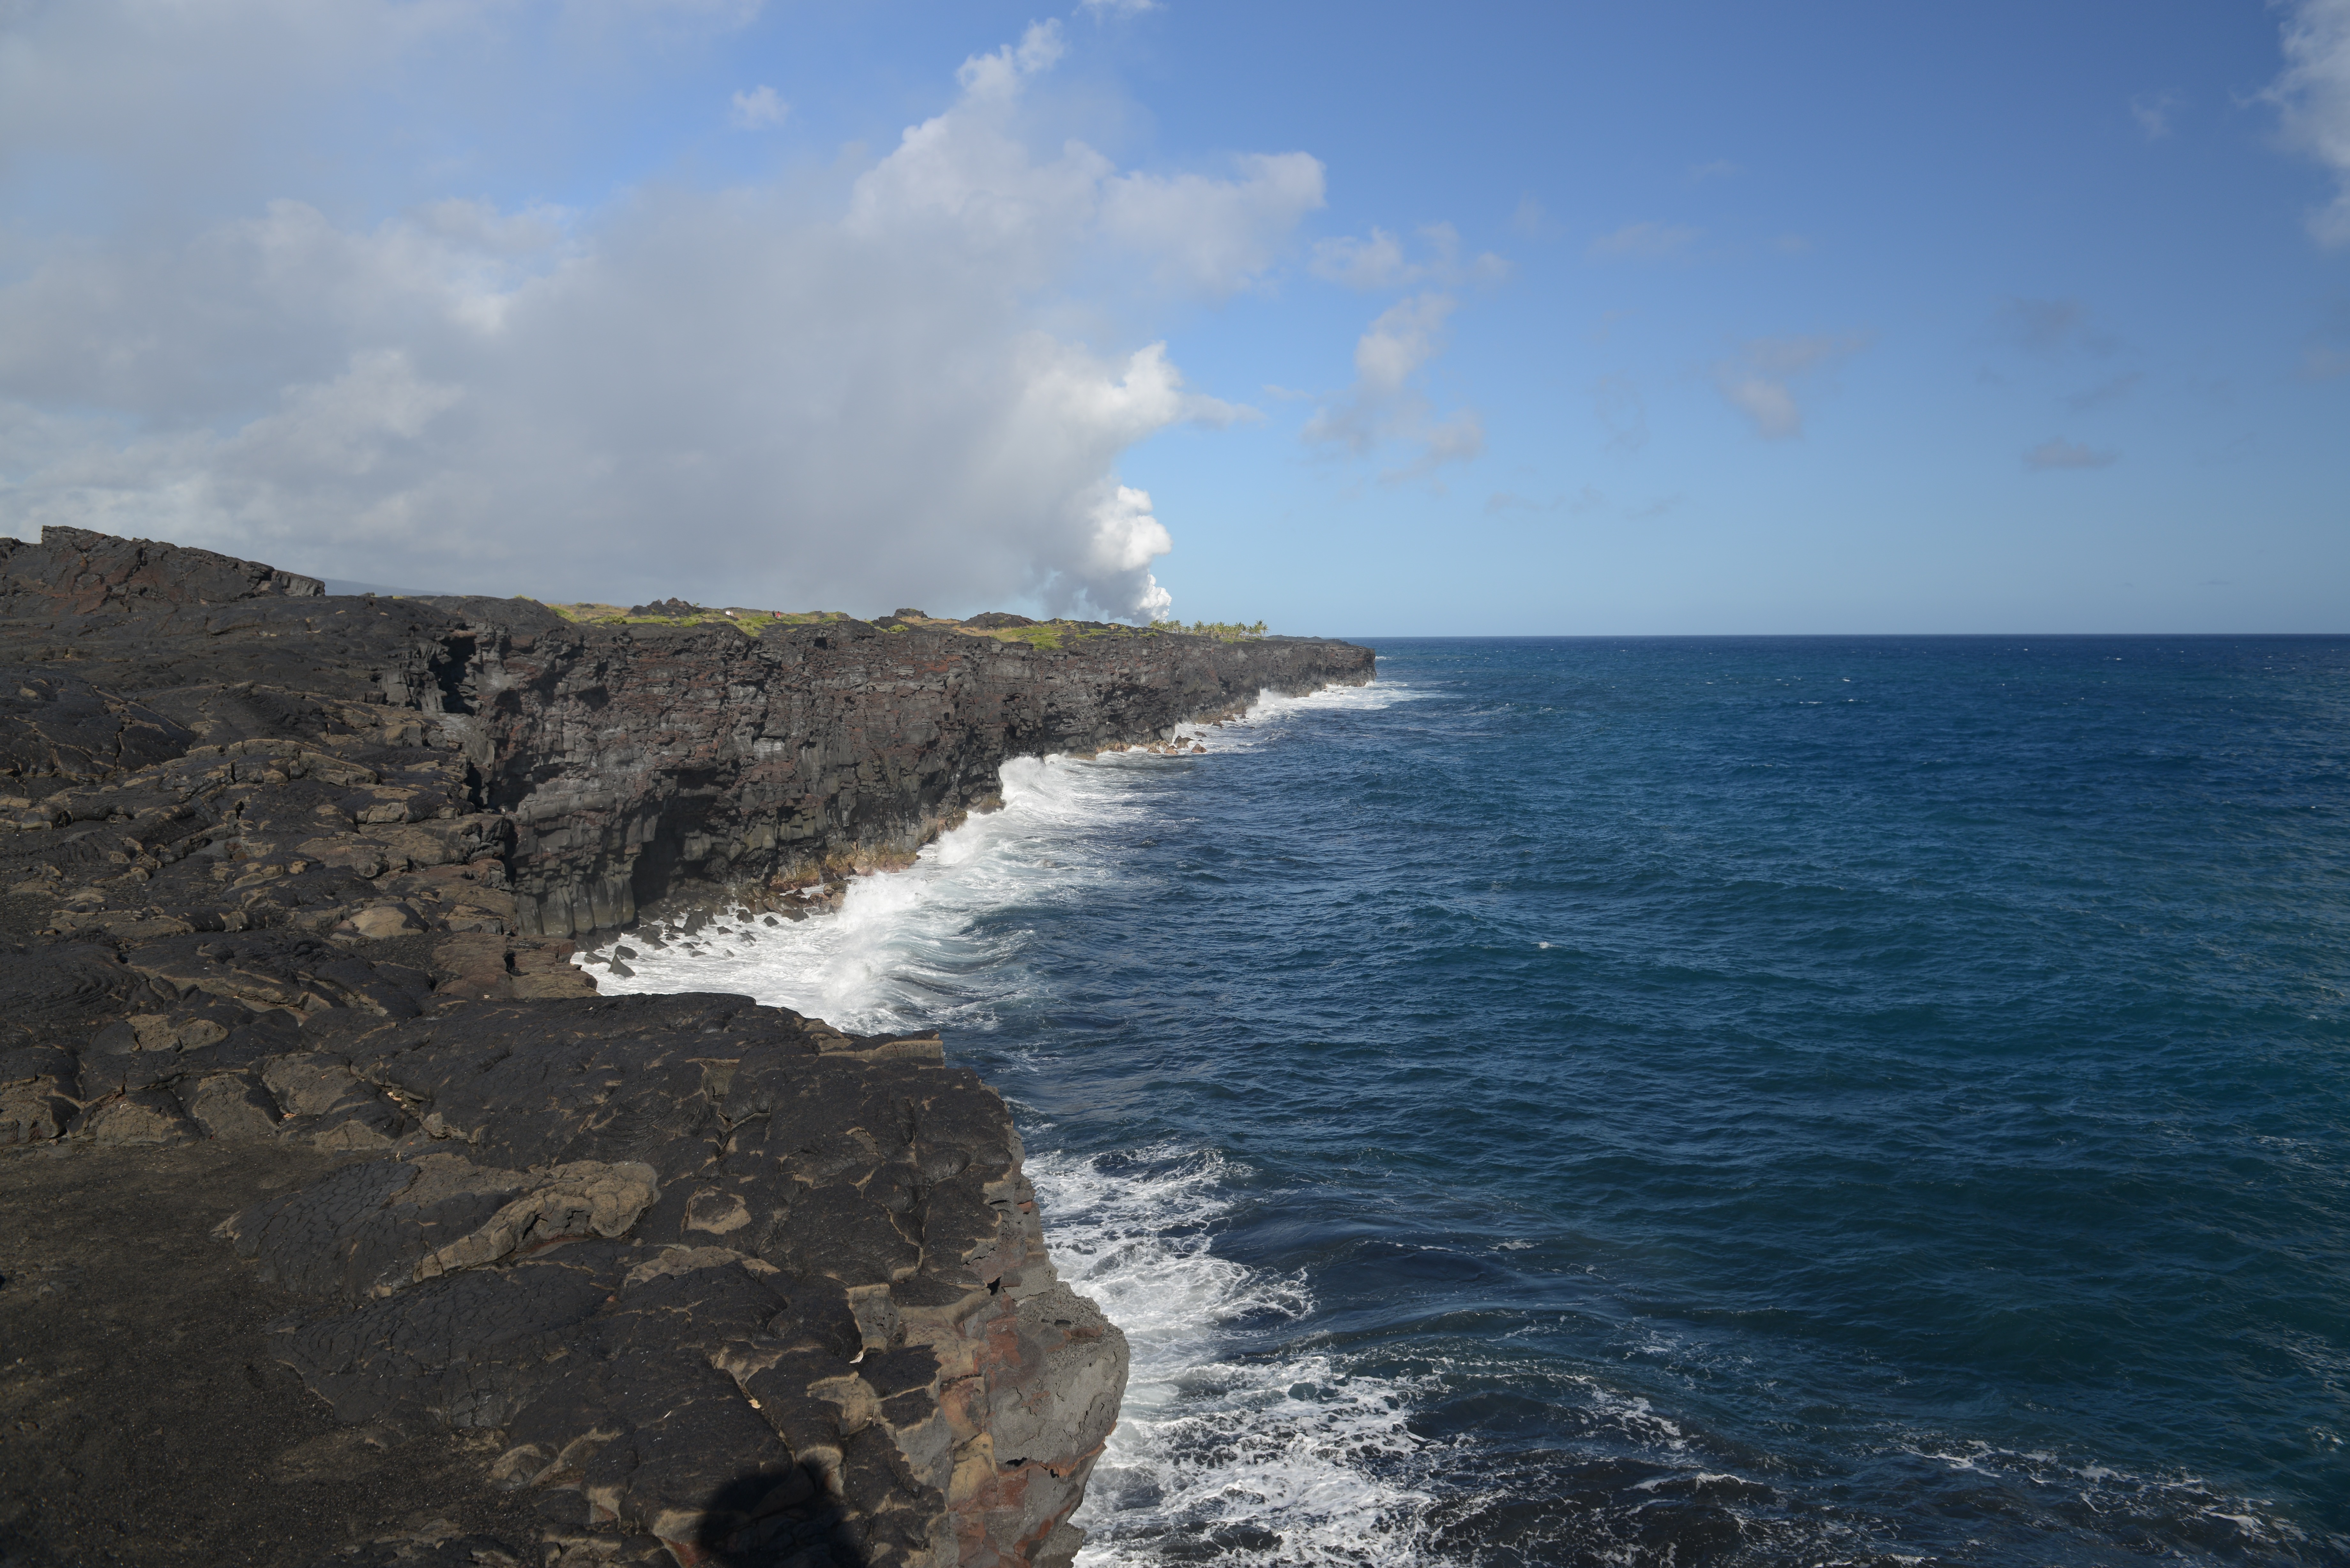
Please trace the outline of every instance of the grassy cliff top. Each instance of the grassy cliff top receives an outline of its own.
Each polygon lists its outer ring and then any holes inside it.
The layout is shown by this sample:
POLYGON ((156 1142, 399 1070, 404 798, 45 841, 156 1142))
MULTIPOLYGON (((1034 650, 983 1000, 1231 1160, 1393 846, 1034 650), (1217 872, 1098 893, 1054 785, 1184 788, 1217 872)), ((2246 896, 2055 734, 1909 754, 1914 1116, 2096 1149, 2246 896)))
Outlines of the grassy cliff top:
MULTIPOLYGON (((1080 640, 1107 636, 1192 635, 1235 640, 1263 635, 1263 622, 1252 626, 1159 621, 1142 628, 1122 624, 1066 619, 1031 621, 1020 617, 990 615, 973 618, 977 621, 1007 621, 1020 624, 978 625, 903 610, 873 622, 886 631, 899 632, 917 627, 1052 649, 1065 649, 1080 640)), ((633 607, 588 602, 565 603, 539 601, 570 622, 593 625, 642 625, 688 628, 724 626, 754 638, 771 626, 819 624, 857 618, 838 610, 785 611, 750 607, 701 607, 673 599, 633 607)))
POLYGON ((674 611, 665 607, 629 607, 586 602, 567 604, 544 601, 551 610, 576 623, 605 625, 654 625, 677 627, 727 626, 754 637, 769 624, 807 624, 850 619, 846 612, 827 610, 789 612, 743 607, 678 606, 674 611))

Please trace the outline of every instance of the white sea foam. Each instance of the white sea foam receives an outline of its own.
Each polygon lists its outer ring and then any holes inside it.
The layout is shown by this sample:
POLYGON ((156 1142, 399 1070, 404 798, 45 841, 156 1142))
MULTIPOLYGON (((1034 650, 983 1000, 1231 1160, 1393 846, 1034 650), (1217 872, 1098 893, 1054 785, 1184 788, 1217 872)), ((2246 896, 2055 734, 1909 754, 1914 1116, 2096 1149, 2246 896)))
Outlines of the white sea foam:
POLYGON ((1020 932, 987 934, 981 917, 1009 904, 1073 899, 1109 874, 1099 864, 1066 849, 1070 839, 1097 835, 1136 808, 1119 799, 1111 771, 1096 764, 1022 759, 1005 764, 1003 809, 978 817, 924 848, 911 868, 855 878, 837 913, 793 920, 739 911, 716 918, 690 936, 678 924, 654 928, 578 955, 604 992, 731 991, 818 1017, 854 1032, 879 1032, 945 1025, 986 1027, 994 1021, 994 1003, 1024 983, 1020 932), (634 949, 623 975, 610 968, 615 948, 634 949))
MULTIPOLYGON (((1352 1375, 1331 1355, 1280 1343, 1313 1308, 1303 1281, 1246 1267, 1214 1251, 1213 1231, 1231 1205, 1231 1170, 1214 1151, 1162 1147, 1093 1158, 1039 1151, 1027 1166, 1041 1197, 1056 1268, 1078 1289, 1097 1298, 1128 1336, 1133 1371, 1121 1421, 1095 1475, 1080 1521, 1093 1535, 1080 1561, 1091 1568, 1157 1563, 1206 1533, 1218 1536, 1222 1561, 1369 1565, 1411 1562, 1429 1498, 1406 1480, 1417 1445, 1406 1428, 1409 1388, 1399 1381, 1352 1375)), ((1147 808, 1129 786, 1140 772, 1197 764, 1131 750, 1090 759, 1014 760, 1003 770, 1003 805, 927 846, 911 868, 855 879, 837 914, 775 923, 740 910, 688 933, 675 924, 579 954, 605 993, 717 991, 744 993, 860 1032, 993 1025, 1003 999, 1043 984, 1024 967, 1024 932, 998 930, 984 917, 1003 909, 1081 899, 1119 873, 1104 853, 1147 808), (625 975, 610 966, 619 945, 634 950, 625 975)), ((1376 711, 1416 695, 1408 689, 1375 685, 1259 700, 1243 718, 1219 726, 1184 725, 1180 738, 1214 754, 1252 749, 1313 711, 1376 711)))
MULTIPOLYGON (((2071 1491, 2092 1515, 2130 1512, 2180 1519, 2196 1516, 2226 1521, 2254 1543, 2288 1544, 2310 1542, 2309 1533, 2279 1512, 2270 1500, 2230 1494, 2201 1475, 2140 1475, 2096 1462, 2077 1463, 2054 1452, 2010 1450, 1978 1440, 1938 1446, 1929 1439, 1915 1438, 1897 1444, 1898 1450, 1946 1465, 1951 1469, 2071 1491)), ((2331 1536, 2321 1543, 2334 1552, 2350 1542, 2331 1536)))
POLYGON ((1278 1348, 1279 1336, 1313 1309, 1304 1280, 1245 1267, 1213 1252, 1212 1233, 1230 1206, 1228 1171, 1220 1155, 1164 1147, 1113 1158, 1042 1154, 1030 1162, 1057 1270, 1077 1288, 1096 1298, 1128 1334, 1134 1362, 1122 1415, 1076 1520, 1094 1536, 1078 1560, 1089 1567, 1159 1562, 1163 1546, 1219 1540, 1221 1559, 1238 1563, 1364 1564, 1408 1563, 1417 1558, 1430 1496, 1409 1483, 1420 1446, 1406 1428, 1410 1387, 1397 1380, 1350 1374, 1326 1354, 1278 1348))
POLYGON ((1145 809, 1127 787, 1135 771, 1196 766, 1188 747, 1203 747, 1210 755, 1252 749, 1283 730, 1299 714, 1327 710, 1373 711, 1419 695, 1409 687, 1336 687, 1298 698, 1265 694, 1242 718, 1221 725, 1181 725, 1182 757, 1138 750, 1091 758, 1013 759, 1002 768, 1003 808, 972 819, 921 850, 913 867, 855 878, 837 914, 790 922, 739 911, 717 918, 689 937, 677 925, 649 927, 637 937, 602 943, 577 956, 606 993, 713 991, 746 993, 858 1032, 993 1025, 998 999, 1035 983, 1022 964, 1022 933, 982 934, 983 917, 1009 906, 1075 902, 1116 874, 1098 852, 1145 809), (614 947, 634 948, 624 975, 610 968, 614 947))

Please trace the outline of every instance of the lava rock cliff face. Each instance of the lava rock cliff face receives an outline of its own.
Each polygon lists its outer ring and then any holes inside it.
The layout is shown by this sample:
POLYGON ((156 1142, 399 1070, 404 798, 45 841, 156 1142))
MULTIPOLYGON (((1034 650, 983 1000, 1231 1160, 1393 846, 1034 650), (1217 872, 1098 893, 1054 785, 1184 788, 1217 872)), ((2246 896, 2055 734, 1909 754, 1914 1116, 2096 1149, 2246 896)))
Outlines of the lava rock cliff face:
POLYGON ((567 937, 626 924, 681 885, 725 888, 755 898, 802 888, 840 872, 901 863, 937 832, 996 802, 1000 764, 1009 756, 1078 752, 1170 733, 1179 722, 1238 711, 1266 690, 1294 694, 1371 679, 1369 649, 1302 639, 1236 643, 1104 628, 1058 649, 920 626, 778 625, 754 639, 726 630, 572 627, 551 615, 520 627, 493 601, 468 601, 469 613, 501 618, 471 628, 475 648, 458 700, 474 715, 468 740, 487 772, 486 803, 510 815, 516 834, 508 860, 520 930, 567 937))
MULTIPOLYGON (((993 794, 1005 757, 1149 738, 1274 691, 1368 679, 1370 653, 1343 645, 1097 633, 1064 650, 856 622, 737 632, 577 627, 529 601, 330 598, 312 580, 205 552, 51 528, 38 545, 0 542, 0 1211, 12 1161, 220 1149, 220 1248, 290 1303, 269 1353, 359 1431, 463 1433, 514 1507, 492 1534, 419 1532, 318 1552, 335 1563, 462 1562, 1040 1565, 1066 1563, 1080 1539, 1067 1521, 1115 1418, 1127 1369, 1123 1336, 1048 1265, 1017 1136, 1001 1101, 929 1037, 861 1037, 737 996, 598 997, 566 940, 695 886, 770 898, 847 868, 892 862, 993 794), (234 1150, 265 1148, 292 1185, 238 1188, 234 1150)), ((78 1543, 42 1531, 48 1496, 0 1518, 1 1545, 71 1559, 78 1543)), ((0 1291, 0 1339, 49 1344, 25 1295, 0 1291)), ((182 1532, 189 1562, 229 1548, 182 1532)), ((109 1310, 169 1313, 166 1293, 109 1310)))

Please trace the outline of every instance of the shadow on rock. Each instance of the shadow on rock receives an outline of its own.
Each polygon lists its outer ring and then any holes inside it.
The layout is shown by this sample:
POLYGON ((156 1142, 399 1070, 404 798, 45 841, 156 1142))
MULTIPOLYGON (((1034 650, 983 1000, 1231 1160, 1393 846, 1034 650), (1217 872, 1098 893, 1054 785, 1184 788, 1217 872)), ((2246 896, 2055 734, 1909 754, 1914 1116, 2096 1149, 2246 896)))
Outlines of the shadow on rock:
POLYGON ((707 1501, 693 1542, 702 1563, 734 1568, 866 1568, 871 1558, 846 1511, 826 1494, 821 1477, 802 1464, 783 1471, 766 1470, 743 1475, 717 1490, 707 1501))

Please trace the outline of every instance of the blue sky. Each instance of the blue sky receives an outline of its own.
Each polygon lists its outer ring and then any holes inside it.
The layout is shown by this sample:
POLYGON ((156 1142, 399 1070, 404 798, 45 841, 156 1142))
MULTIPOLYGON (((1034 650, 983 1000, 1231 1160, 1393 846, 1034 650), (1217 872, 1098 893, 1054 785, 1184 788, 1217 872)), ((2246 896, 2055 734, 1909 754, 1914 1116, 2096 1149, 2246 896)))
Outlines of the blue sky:
POLYGON ((68 523, 208 545, 342 578, 625 600, 676 592, 714 602, 1232 618, 1335 634, 2341 630, 2350 566, 2350 5, 1247 6, 1180 0, 1048 12, 986 5, 224 0, 201 7, 88 0, 14 6, 0 22, 0 527, 68 523))

